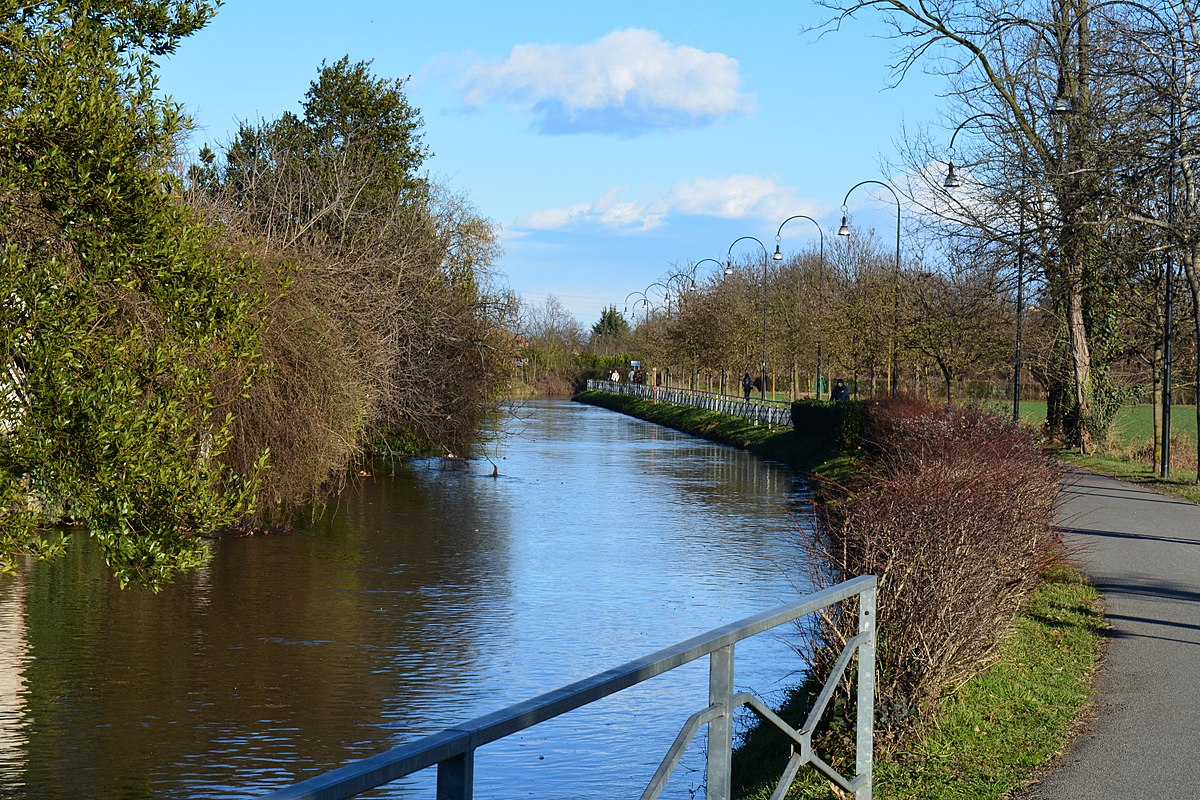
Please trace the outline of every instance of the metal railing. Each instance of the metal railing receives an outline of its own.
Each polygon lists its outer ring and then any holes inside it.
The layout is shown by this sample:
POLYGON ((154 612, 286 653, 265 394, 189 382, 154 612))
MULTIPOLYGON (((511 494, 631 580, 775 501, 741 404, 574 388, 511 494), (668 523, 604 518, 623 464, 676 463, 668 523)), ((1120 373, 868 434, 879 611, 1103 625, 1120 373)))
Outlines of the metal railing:
POLYGON ((708 726, 706 800, 730 800, 733 711, 745 705, 765 721, 778 727, 791 742, 792 755, 772 797, 783 798, 802 765, 811 764, 859 800, 871 800, 872 786, 876 577, 865 575, 701 635, 594 676, 424 738, 265 795, 270 800, 338 800, 355 796, 436 764, 436 800, 470 800, 473 796, 474 755, 479 747, 648 680, 707 655, 710 659, 708 706, 690 717, 649 783, 641 800, 657 799, 692 738, 704 724, 708 726), (844 647, 803 725, 796 730, 751 695, 732 691, 735 643, 854 597, 858 597, 858 632, 844 647), (848 779, 813 752, 811 736, 855 654, 858 658, 855 775, 848 779))
POLYGON ((784 427, 792 424, 790 402, 786 401, 752 399, 748 401, 738 397, 711 392, 673 388, 669 389, 642 384, 593 379, 588 379, 587 390, 642 397, 656 401, 696 407, 749 419, 773 427, 784 427))

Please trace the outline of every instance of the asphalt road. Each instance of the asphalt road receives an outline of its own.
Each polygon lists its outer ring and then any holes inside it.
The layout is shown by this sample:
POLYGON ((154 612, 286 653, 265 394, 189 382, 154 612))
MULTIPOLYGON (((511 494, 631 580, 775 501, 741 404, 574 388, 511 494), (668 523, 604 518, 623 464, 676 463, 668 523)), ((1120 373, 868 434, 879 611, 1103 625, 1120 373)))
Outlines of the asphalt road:
POLYGON ((1090 474, 1079 474, 1068 489, 1059 519, 1075 561, 1101 591, 1111 631, 1096 689, 1095 717, 1041 783, 1025 796, 1042 800, 1164 798, 1200 798, 1200 505, 1164 496, 1122 482, 1090 474))

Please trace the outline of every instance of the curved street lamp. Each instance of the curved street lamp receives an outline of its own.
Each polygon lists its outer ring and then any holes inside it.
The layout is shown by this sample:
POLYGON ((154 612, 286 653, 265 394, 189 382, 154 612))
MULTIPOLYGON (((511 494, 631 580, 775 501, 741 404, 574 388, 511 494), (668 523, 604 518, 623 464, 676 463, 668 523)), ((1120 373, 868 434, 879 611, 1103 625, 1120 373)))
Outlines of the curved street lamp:
MULTIPOLYGON (((1023 316, 1024 302, 1023 290, 1024 286, 1024 271, 1026 207, 1025 189, 1026 183, 1026 164, 1022 157, 1020 175, 1021 192, 1018 202, 1018 233, 1016 299, 1015 344, 1013 367, 1013 395, 1012 418, 1014 424, 1019 423, 1020 415, 1023 316)), ((948 169, 943 185, 948 190, 960 187, 962 183, 955 174, 953 159, 955 138, 960 131, 972 121, 985 117, 990 117, 1003 123, 1008 123, 1005 119, 994 113, 982 112, 967 118, 956 127, 950 139, 948 169)))
POLYGON ((655 287, 659 287, 663 292, 663 301, 667 308, 667 316, 669 321, 671 313, 670 311, 671 297, 671 287, 661 282, 655 281, 648 285, 643 291, 648 297, 648 292, 655 287))
POLYGON ((727 251, 726 269, 725 274, 730 276, 733 272, 732 265, 732 253, 733 247, 743 240, 749 240, 758 244, 763 253, 762 288, 763 323, 761 335, 762 349, 760 399, 765 403, 765 389, 767 381, 767 360, 766 356, 768 321, 768 311, 766 299, 767 289, 767 269, 770 256, 766 247, 758 238, 751 236, 742 236, 732 242, 727 251))
MULTIPOLYGON (((704 258, 692 264, 688 272, 692 279, 691 288, 695 289, 697 285, 695 279, 697 273, 702 264, 709 262, 715 264, 720 271, 718 274, 720 279, 730 276, 734 273, 730 264, 712 258, 704 258)), ((719 390, 722 394, 726 391, 727 385, 726 381, 727 365, 722 365, 719 383, 719 390)), ((696 368, 694 364, 693 366, 691 379, 694 389, 696 368)))
POLYGON ((849 237, 851 232, 847 218, 848 200, 852 192, 863 185, 872 184, 883 187, 891 193, 896 203, 896 236, 894 274, 894 315, 891 348, 891 367, 889 377, 889 393, 895 395, 899 378, 898 345, 897 339, 899 334, 899 286, 901 266, 901 205, 898 194, 889 184, 876 180, 863 180, 851 187, 845 195, 842 206, 842 219, 837 235, 849 237))
MULTIPOLYGON (((822 287, 824 286, 825 269, 824 236, 822 226, 814 219, 806 215, 794 215, 785 219, 778 227, 776 237, 776 249, 771 259, 782 262, 783 258, 781 250, 781 233, 783 228, 788 222, 798 219, 804 219, 814 224, 820 237, 819 276, 819 280, 822 287)), ((815 393, 817 401, 821 399, 822 389, 822 340, 818 333, 817 344, 817 355, 815 393)))
MULTIPOLYGON (((1161 15, 1147 6, 1133 0, 1107 0, 1092 6, 1083 8, 1060 40, 1060 47, 1065 49, 1065 43, 1084 19, 1092 12, 1108 6, 1123 5, 1138 9, 1156 19, 1171 47, 1171 52, 1167 59, 1170 64, 1170 115, 1169 128, 1171 155, 1167 177, 1167 236, 1173 238, 1175 179, 1175 163, 1178 159, 1180 107, 1178 85, 1178 58, 1175 53, 1176 31, 1161 15)), ((1162 376, 1160 478, 1167 478, 1170 474, 1170 447, 1172 372, 1174 246, 1168 246, 1165 258, 1164 295, 1163 371, 1162 376)), ((1051 115, 1062 116, 1073 114, 1076 110, 1074 99, 1068 92, 1065 79, 1066 65, 1060 56, 1059 65, 1060 77, 1058 94, 1050 110, 1051 115)), ((1163 59, 1153 49, 1146 50, 1163 66, 1163 59)))
POLYGON ((713 258, 703 258, 693 264, 689 271, 693 278, 693 289, 695 286, 694 277, 700 265, 707 262, 713 262, 721 271, 721 277, 727 277, 733 274, 732 267, 726 262, 722 262, 713 258))
MULTIPOLYGON (((644 292, 634 290, 627 295, 624 302, 624 312, 629 314, 629 298, 635 295, 639 295, 644 306, 644 310, 649 308, 650 302, 648 298, 644 292)), ((634 304, 635 312, 636 314, 636 306, 639 301, 635 300, 634 304)))

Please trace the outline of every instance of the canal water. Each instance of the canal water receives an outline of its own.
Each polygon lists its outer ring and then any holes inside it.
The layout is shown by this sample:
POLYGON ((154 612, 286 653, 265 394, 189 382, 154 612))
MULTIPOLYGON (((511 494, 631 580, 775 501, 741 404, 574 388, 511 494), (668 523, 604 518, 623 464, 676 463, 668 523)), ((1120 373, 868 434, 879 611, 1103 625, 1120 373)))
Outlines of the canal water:
MULTIPOLYGON (((93 547, 79 544, 62 560, 0 579, 0 799, 65 798, 248 798, 580 679, 793 598, 804 591, 795 543, 805 524, 802 484, 788 471, 738 451, 593 407, 564 402, 533 402, 517 410, 502 441, 489 447, 490 462, 419 461, 365 475, 304 533, 218 540, 211 561, 158 595, 117 589, 93 547)), ((477 751, 476 796, 490 798, 610 798, 638 796, 686 718, 707 704, 706 659, 477 751)), ((793 628, 739 645, 735 685, 774 702, 799 678, 793 628)), ((671 798, 703 796, 703 742, 700 737, 667 789, 671 798)), ((433 769, 370 797, 432 797, 433 769)))

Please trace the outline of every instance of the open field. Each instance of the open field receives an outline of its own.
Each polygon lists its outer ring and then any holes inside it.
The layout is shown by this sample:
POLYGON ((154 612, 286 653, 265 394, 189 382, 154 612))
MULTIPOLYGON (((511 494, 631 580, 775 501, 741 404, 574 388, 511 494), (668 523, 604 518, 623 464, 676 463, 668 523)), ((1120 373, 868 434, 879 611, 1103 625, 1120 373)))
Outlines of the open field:
MULTIPOLYGON (((1110 438, 1110 446, 1123 449, 1141 446, 1151 440, 1153 435, 1153 409, 1149 404, 1123 406, 1116 416, 1110 438)), ((1172 406, 1172 429, 1173 439, 1185 438, 1194 445, 1196 438, 1196 419, 1194 406, 1172 406)), ((1040 425, 1045 419, 1047 404, 1043 401, 1021 401, 1021 417, 1024 422, 1040 425)))
MULTIPOLYGON (((1118 413, 1108 440, 1100 453, 1084 455, 1065 449, 1055 454, 1062 460, 1080 468, 1147 486, 1161 492, 1200 503, 1200 486, 1196 482, 1196 419, 1194 406, 1172 406, 1172 467, 1170 479, 1158 479, 1150 448, 1153 436, 1153 410, 1150 405, 1141 404, 1123 407, 1118 413)), ((1045 403, 1040 401, 1021 401, 1021 418, 1030 425, 1040 425, 1045 419, 1045 403)))

